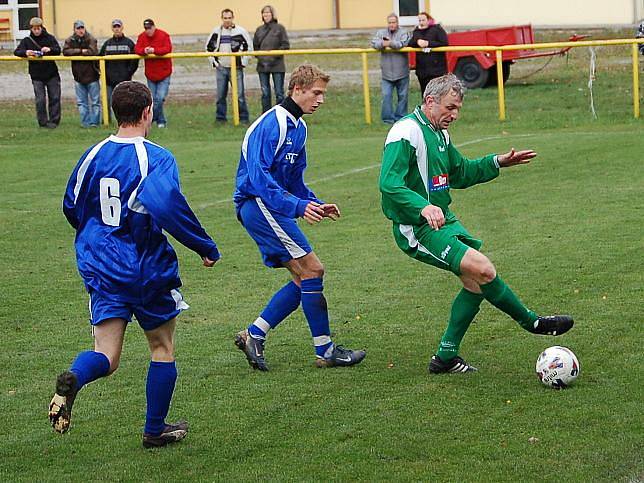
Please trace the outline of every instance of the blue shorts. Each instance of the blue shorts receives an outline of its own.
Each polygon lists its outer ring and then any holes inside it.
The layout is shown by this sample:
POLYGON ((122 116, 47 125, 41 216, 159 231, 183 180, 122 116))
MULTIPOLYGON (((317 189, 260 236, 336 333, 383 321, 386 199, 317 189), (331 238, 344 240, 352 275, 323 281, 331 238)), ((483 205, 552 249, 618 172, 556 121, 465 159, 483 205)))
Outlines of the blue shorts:
POLYGON ((264 264, 269 267, 283 267, 285 262, 302 257, 313 251, 307 239, 298 226, 295 220, 275 212, 269 210, 259 198, 246 200, 239 209, 239 216, 242 224, 249 234, 258 245, 264 264))
POLYGON ((130 322, 133 314, 144 331, 155 329, 176 317, 181 311, 189 308, 178 290, 173 289, 168 292, 161 294, 149 302, 143 305, 114 301, 107 296, 92 290, 89 295, 90 324, 97 325, 108 318, 120 318, 130 322))

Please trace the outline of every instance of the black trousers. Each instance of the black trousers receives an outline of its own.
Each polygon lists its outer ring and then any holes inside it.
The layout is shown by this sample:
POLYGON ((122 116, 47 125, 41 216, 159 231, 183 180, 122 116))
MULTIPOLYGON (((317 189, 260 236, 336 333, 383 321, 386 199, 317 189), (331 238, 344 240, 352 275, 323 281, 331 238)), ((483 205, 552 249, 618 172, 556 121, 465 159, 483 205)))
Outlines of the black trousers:
POLYGON ((424 99, 424 92, 427 85, 432 79, 433 79, 441 76, 445 74, 431 74, 423 73, 420 76, 418 72, 416 72, 417 77, 419 82, 421 95, 421 99, 424 99))
POLYGON ((41 81, 32 79, 35 97, 36 111, 38 123, 41 127, 51 124, 58 125, 61 118, 61 86, 59 77, 56 76, 46 81, 41 81))

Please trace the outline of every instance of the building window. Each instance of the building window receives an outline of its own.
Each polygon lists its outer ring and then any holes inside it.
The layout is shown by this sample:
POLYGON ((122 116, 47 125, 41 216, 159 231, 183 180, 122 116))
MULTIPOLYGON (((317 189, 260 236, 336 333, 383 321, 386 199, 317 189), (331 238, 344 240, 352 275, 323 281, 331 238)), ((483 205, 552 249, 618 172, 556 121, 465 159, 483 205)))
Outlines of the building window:
POLYGON ((394 11, 399 15, 400 25, 411 26, 417 25, 417 17, 419 13, 425 9, 425 0, 394 0, 393 4, 394 11))

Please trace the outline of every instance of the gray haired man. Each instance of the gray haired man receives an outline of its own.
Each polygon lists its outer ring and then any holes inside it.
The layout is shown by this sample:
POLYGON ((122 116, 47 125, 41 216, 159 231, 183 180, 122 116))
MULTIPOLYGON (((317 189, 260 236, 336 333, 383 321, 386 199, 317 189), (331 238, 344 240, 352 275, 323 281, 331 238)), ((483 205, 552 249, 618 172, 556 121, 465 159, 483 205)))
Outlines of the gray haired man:
POLYGON ((371 42, 372 47, 382 51, 381 58, 381 65, 382 79, 381 83, 382 93, 382 99, 381 118, 384 123, 392 124, 404 116, 407 112, 408 104, 409 72, 408 57, 406 53, 393 51, 388 49, 400 49, 408 45, 410 38, 410 34, 399 26, 398 16, 392 12, 387 18, 388 27, 377 31, 371 42), (393 108, 393 92, 395 88, 398 101, 395 112, 393 108))

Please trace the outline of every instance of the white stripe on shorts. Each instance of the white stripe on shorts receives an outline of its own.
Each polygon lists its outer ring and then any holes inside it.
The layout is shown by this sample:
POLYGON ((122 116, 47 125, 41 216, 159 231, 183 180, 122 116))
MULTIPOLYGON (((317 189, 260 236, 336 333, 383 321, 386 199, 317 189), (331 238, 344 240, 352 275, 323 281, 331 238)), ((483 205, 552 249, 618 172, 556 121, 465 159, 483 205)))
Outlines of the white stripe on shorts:
POLYGON ((262 213, 277 236, 289 253, 294 259, 304 257, 307 253, 302 248, 295 243, 277 222, 259 197, 255 199, 262 213))
POLYGON ((176 310, 186 310, 190 308, 188 304, 184 301, 182 295, 178 290, 172 289, 171 289, 170 293, 175 302, 176 308, 176 310))

